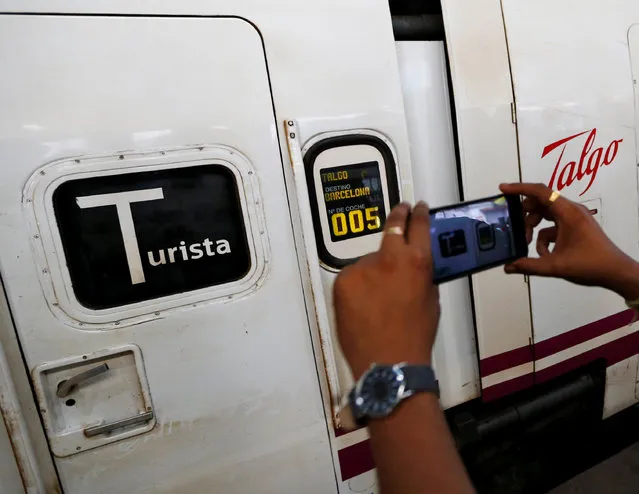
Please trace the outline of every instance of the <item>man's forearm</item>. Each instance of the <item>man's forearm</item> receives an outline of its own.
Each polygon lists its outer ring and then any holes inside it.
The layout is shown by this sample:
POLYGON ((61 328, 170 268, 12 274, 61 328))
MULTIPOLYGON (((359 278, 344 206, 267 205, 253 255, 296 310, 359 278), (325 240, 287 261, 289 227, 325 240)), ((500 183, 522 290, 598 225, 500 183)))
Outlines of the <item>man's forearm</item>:
POLYGON ((384 419, 371 421, 369 425, 374 458, 376 463, 382 494, 411 494, 444 493, 449 494, 474 493, 473 488, 463 465, 456 451, 453 439, 436 396, 425 393, 408 398, 391 416, 384 419))

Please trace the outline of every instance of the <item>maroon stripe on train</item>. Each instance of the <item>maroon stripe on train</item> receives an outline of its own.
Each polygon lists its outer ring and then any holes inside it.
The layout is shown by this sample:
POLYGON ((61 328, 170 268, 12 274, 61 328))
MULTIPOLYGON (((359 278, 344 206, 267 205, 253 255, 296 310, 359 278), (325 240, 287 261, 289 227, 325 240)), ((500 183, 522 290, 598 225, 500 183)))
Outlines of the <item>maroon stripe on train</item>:
POLYGON ((534 357, 532 344, 527 346, 518 348, 493 356, 480 360, 480 376, 483 377, 514 367, 533 361, 534 357))
POLYGON ((482 391, 482 401, 488 402, 502 397, 528 388, 534 386, 534 375, 531 371, 531 373, 485 388, 482 391))
POLYGON ((520 347, 497 355, 480 360, 480 376, 485 377, 504 370, 536 360, 540 359, 615 330, 631 323, 634 316, 634 311, 630 309, 612 315, 537 343, 533 346, 520 347))
POLYGON ((629 309, 588 324, 540 342, 536 343, 534 349, 535 359, 538 360, 597 337, 627 325, 631 323, 634 316, 634 311, 629 309))
POLYGON ((572 358, 565 360, 545 369, 535 372, 535 383, 542 383, 583 366, 598 359, 604 359, 608 367, 633 356, 639 353, 639 332, 635 332, 585 352, 572 358))
MULTIPOLYGON (((534 384, 540 384, 579 368, 599 359, 603 359, 608 367, 627 359, 639 353, 639 331, 638 331, 612 341, 560 362, 548 368, 536 371, 534 375, 534 384)), ((483 401, 489 401, 526 388, 531 385, 530 381, 533 377, 532 373, 487 388, 482 391, 483 401)))
POLYGON ((369 471, 375 468, 372 452, 370 445, 370 440, 366 440, 338 451, 338 455, 341 472, 342 481, 345 481, 369 471))

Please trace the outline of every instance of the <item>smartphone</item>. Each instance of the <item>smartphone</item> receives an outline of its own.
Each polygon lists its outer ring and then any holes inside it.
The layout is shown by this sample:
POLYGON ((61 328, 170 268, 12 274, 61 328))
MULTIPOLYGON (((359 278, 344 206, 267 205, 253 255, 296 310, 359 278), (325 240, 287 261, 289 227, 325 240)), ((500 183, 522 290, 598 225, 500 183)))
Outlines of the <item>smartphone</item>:
POLYGON ((434 209, 431 210, 431 240, 434 265, 434 281, 438 284, 465 276, 510 262, 518 258, 527 256, 528 250, 525 234, 524 215, 519 195, 499 195, 487 198, 434 209))

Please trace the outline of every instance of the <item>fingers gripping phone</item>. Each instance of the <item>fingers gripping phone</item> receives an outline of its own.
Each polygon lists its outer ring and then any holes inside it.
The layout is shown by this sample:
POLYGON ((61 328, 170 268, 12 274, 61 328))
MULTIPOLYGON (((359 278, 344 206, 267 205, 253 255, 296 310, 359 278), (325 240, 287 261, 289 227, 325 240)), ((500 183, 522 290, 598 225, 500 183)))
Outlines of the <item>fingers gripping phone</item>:
POLYGON ((434 283, 441 283, 465 276, 513 261, 518 258, 527 256, 528 248, 525 235, 524 215, 519 195, 499 195, 493 197, 452 205, 431 210, 431 239, 434 268, 434 283))

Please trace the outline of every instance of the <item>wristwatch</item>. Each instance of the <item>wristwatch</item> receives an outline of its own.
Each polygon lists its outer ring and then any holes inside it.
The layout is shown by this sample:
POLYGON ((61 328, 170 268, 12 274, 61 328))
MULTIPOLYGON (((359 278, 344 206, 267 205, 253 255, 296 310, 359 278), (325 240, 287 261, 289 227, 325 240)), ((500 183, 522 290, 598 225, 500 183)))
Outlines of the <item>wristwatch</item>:
POLYGON ((370 368, 359 380, 349 395, 349 403, 353 417, 359 425, 365 425, 369 418, 382 418, 391 414, 401 401, 419 392, 431 392, 439 395, 439 387, 433 369, 427 365, 412 365, 401 363, 392 366, 373 364, 370 368))

